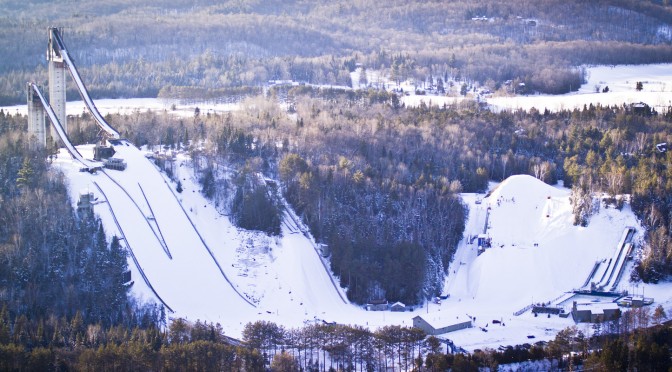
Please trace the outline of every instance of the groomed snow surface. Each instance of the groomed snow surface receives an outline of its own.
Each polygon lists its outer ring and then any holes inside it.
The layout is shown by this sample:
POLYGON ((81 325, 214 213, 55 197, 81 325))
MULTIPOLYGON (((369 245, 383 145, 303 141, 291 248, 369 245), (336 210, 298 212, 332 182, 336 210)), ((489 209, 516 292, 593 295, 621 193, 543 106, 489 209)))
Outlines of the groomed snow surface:
MULTIPOLYGON (((263 319, 289 327, 298 327, 308 322, 323 321, 361 325, 374 328, 390 324, 410 326, 414 316, 419 315, 439 325, 465 321, 472 316, 476 327, 442 335, 468 350, 529 342, 528 335, 536 336, 534 341, 552 339, 559 330, 574 324, 572 319, 535 317, 528 311, 517 317, 512 314, 533 302, 550 301, 583 284, 597 261, 612 257, 625 226, 635 226, 638 231, 634 239, 641 239, 641 229, 627 204, 622 211, 602 207, 586 227, 574 227, 568 190, 549 186, 530 176, 514 176, 499 184, 489 195, 463 194, 463 200, 470 208, 465 237, 483 233, 487 216, 486 234, 492 239, 492 247, 479 256, 476 245, 465 239, 460 243, 443 292, 451 296, 440 304, 428 303, 412 312, 370 312, 343 299, 343 290, 335 286, 306 228, 285 217, 281 237, 271 237, 237 228, 201 195, 188 158, 178 153, 175 169, 184 189, 182 193, 133 145, 121 141, 115 148, 115 157, 124 159, 128 165, 125 171, 108 170, 97 175, 79 171, 80 165, 62 149, 55 163, 67 175, 74 204, 81 190, 89 190, 98 199, 95 210, 102 220, 109 235, 121 235, 110 213, 110 206, 148 279, 163 301, 174 310, 169 316, 220 323, 229 336, 239 338, 245 323, 263 319), (492 324, 494 319, 502 321, 505 325, 492 324), (102 189, 108 200, 98 191, 96 184, 102 189)), ((134 263, 128 258, 134 281, 133 294, 146 301, 159 302, 143 281, 134 263)), ((671 290, 669 285, 646 286, 646 294, 669 307, 671 290)), ((92 157, 92 146, 79 146, 83 157, 92 157)), ((626 275, 621 286, 630 290, 626 275)))

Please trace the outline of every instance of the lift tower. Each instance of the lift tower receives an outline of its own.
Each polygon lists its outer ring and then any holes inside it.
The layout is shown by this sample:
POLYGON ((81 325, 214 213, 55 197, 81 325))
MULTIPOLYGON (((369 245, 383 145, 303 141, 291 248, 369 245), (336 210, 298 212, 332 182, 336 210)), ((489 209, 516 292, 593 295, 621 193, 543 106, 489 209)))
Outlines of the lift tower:
MULTIPOLYGON (((61 53, 61 49, 58 43, 56 33, 58 29, 50 26, 49 31, 49 43, 47 52, 47 56, 49 75, 49 103, 66 133, 68 132, 66 117, 66 73, 67 67, 61 53)), ((58 136, 52 130, 51 136, 55 141, 58 136)))

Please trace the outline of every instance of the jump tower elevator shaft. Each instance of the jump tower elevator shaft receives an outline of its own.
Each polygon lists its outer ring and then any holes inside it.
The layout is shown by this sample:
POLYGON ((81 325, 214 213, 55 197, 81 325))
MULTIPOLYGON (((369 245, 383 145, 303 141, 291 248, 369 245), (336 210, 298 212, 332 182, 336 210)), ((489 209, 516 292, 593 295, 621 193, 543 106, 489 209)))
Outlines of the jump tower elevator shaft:
MULTIPOLYGON (((49 42, 47 52, 47 56, 49 75, 49 102, 64 131, 68 132, 66 113, 66 74, 67 66, 61 53, 62 49, 58 43, 57 28, 49 28, 49 42)), ((52 138, 57 138, 52 128, 52 138)))

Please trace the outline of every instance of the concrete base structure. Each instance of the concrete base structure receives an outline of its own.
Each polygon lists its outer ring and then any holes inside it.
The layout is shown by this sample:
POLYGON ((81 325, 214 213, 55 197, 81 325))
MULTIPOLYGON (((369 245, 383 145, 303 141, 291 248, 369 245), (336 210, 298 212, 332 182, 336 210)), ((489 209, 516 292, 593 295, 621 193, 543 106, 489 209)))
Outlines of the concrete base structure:
POLYGON ((28 127, 29 139, 31 148, 44 148, 46 145, 46 134, 47 130, 46 126, 45 111, 42 104, 29 84, 27 85, 27 101, 28 127))

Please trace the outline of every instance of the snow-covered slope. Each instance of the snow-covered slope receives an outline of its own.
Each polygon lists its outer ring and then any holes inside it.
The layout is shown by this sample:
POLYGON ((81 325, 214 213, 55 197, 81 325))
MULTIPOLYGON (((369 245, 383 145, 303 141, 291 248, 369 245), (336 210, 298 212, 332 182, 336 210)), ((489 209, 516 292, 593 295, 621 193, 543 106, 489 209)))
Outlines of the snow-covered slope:
MULTIPOLYGON (((574 324, 571 319, 535 317, 528 311, 517 317, 512 314, 531 304, 551 301, 574 289, 581 287, 593 268, 596 261, 611 257, 626 226, 638 226, 637 220, 627 205, 621 210, 603 208, 592 217, 587 227, 574 226, 568 190, 547 185, 531 176, 519 175, 509 178, 500 184, 486 197, 482 195, 463 195, 471 207, 465 235, 477 235, 483 232, 487 217, 486 234, 492 239, 492 246, 479 256, 476 244, 468 244, 467 238, 461 242, 446 282, 445 292, 451 296, 440 305, 430 305, 430 316, 445 316, 446 309, 456 316, 470 315, 476 317, 476 327, 487 327, 488 332, 475 328, 445 335, 460 345, 468 349, 528 342, 527 335, 535 336, 535 340, 553 338, 557 330, 574 324), (493 320, 502 320, 505 326, 491 324, 493 320)), ((622 287, 630 288, 625 282, 622 287)))
MULTIPOLYGON (((628 205, 621 211, 603 208, 592 217, 587 227, 573 226, 568 190, 549 186, 530 176, 513 176, 500 184, 488 195, 463 194, 463 199, 470 209, 465 236, 482 234, 487 217, 487 233, 494 245, 478 256, 476 246, 465 239, 460 243, 446 280, 444 293, 451 296, 440 304, 428 303, 412 312, 369 312, 344 300, 343 290, 336 287, 305 226, 286 215, 281 237, 270 237, 260 233, 240 230, 202 197, 188 158, 178 154, 176 170, 185 191, 176 194, 175 188, 137 148, 121 142, 115 156, 125 159, 129 168, 121 172, 108 170, 105 174, 92 175, 78 171, 79 166, 62 150, 56 163, 69 178, 74 203, 80 190, 87 189, 104 202, 95 184, 101 187, 142 267, 157 293, 176 311, 170 316, 219 322, 229 336, 239 337, 246 322, 263 319, 294 328, 311 321, 332 321, 374 328, 390 324, 411 325, 413 316, 420 315, 431 321, 452 323, 474 317, 476 327, 488 327, 489 333, 476 328, 445 334, 459 345, 469 349, 527 342, 528 334, 540 339, 552 339, 557 331, 573 324, 571 319, 534 317, 528 312, 516 317, 512 314, 533 302, 549 301, 583 284, 596 261, 611 258, 625 226, 639 226, 628 205), (493 327, 493 319, 502 320, 506 325, 493 327), (113 180, 127 190, 127 195, 113 180)), ((129 260, 135 282, 134 293, 147 300, 155 298, 153 292, 143 283, 133 262, 129 260)), ((109 234, 119 234, 107 205, 100 203, 95 208, 109 234)), ((647 296, 652 294, 669 307, 669 286, 647 287, 647 296)), ((78 147, 84 157, 91 157, 91 146, 78 147)))
MULTIPOLYGON (((61 151, 56 163, 68 177, 74 203, 81 189, 93 192, 99 203, 95 208, 110 235, 124 235, 138 262, 153 289, 174 312, 171 316, 220 322, 228 334, 238 338, 245 323, 264 318, 289 326, 299 326, 307 320, 323 320, 329 315, 329 320, 350 323, 359 308, 349 304, 343 290, 336 285, 314 247, 314 242, 303 226, 296 227, 294 223, 284 225, 282 237, 275 238, 254 232, 242 231, 234 227, 226 216, 222 216, 202 197, 187 161, 180 156, 177 173, 182 179, 184 191, 178 195, 174 186, 139 149, 121 140, 115 147, 115 157, 124 160, 128 165, 125 171, 107 170, 94 175, 78 171, 79 165, 65 151, 61 151)), ((137 265, 129 257, 129 265, 133 272, 135 295, 152 301, 156 294, 144 283, 137 265)), ((84 158, 92 157, 92 146, 79 146, 84 158)))
MULTIPOLYGON (((251 312, 254 308, 228 281, 219 269, 218 264, 211 256, 166 183, 152 163, 136 148, 122 140, 115 148, 115 157, 125 160, 128 166, 123 172, 108 170, 94 176, 87 173, 69 174, 73 187, 87 188, 95 193, 94 183, 103 190, 106 201, 111 208, 130 246, 152 285, 168 306, 178 314, 187 314, 197 318, 211 319, 212 312, 208 309, 216 308, 223 318, 251 312)), ((118 227, 103 219, 108 233, 119 235, 118 227)))

